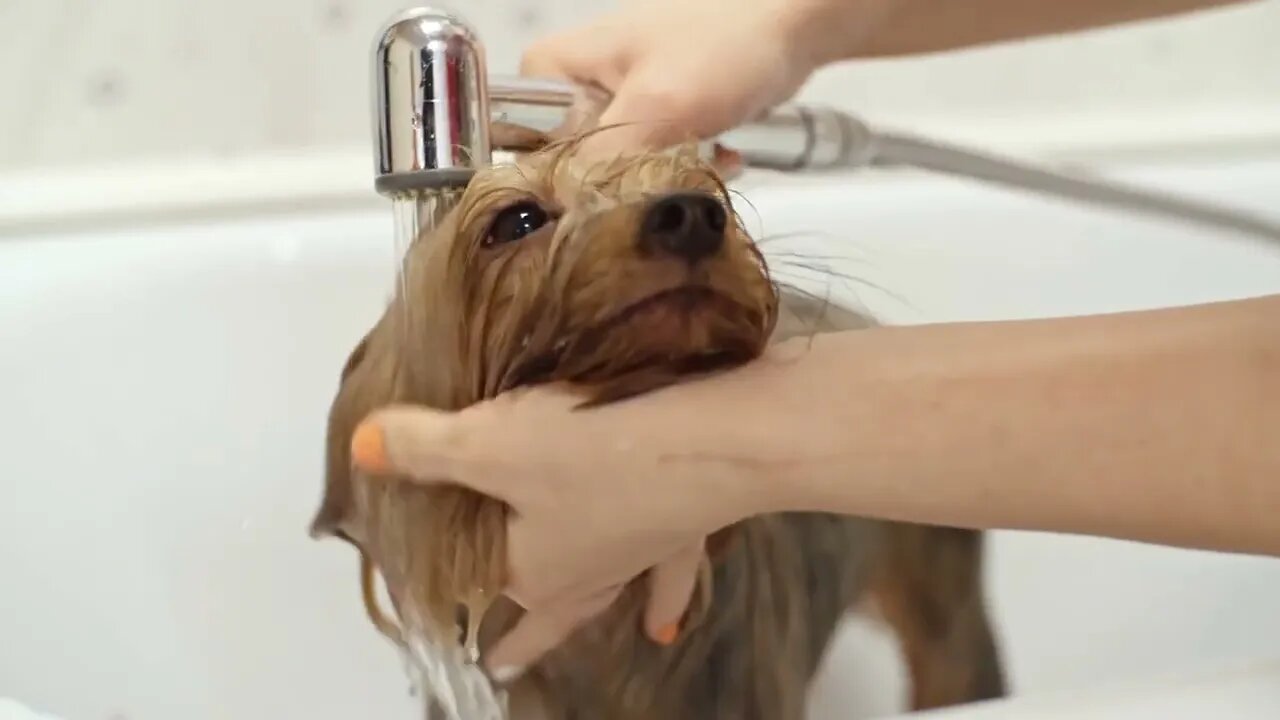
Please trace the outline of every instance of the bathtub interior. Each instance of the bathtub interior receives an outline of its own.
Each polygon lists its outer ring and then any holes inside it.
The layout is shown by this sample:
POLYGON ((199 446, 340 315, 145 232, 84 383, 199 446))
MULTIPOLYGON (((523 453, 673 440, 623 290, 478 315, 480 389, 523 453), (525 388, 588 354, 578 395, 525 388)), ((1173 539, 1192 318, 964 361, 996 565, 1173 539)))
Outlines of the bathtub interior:
MULTIPOLYGON (((0 602, 0 693, 69 719, 190 720, 371 717, 413 718, 415 705, 396 655, 367 625, 358 602, 355 556, 340 543, 310 541, 305 529, 319 496, 323 422, 338 368, 386 298, 392 271, 390 210, 369 209, 0 238, 0 438, 0 568, 4 568, 0 602)), ((928 322, 1075 314, 1233 298, 1280 291, 1280 248, 1192 228, 1005 193, 953 180, 894 175, 780 183, 768 179, 743 182, 746 221, 764 236, 798 233, 771 246, 823 257, 841 277, 808 276, 806 287, 864 306, 891 322, 928 322)), ((996 533, 991 543, 991 600, 1015 692, 1079 694, 1119 682, 1280 655, 1280 564, 1267 560, 1033 533, 996 533)), ((899 710, 905 681, 893 642, 872 623, 858 619, 833 649, 815 691, 814 720, 870 717, 899 710)), ((1279 215, 1280 156, 1121 168, 1121 175, 1279 215)))

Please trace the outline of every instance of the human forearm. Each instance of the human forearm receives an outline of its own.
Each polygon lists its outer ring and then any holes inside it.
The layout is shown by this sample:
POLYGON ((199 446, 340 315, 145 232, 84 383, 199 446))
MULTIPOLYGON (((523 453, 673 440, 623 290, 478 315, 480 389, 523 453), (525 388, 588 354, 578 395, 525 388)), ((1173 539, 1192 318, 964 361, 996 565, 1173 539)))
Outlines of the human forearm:
POLYGON ((699 456, 719 458, 759 479, 756 510, 821 510, 953 526, 1028 529, 1093 534, 1170 544, 1280 554, 1280 296, 1207 306, 1082 318, 882 329, 816 338, 811 346, 781 346, 751 368, 724 376, 688 394, 687 403, 714 405, 715 424, 702 412, 697 423, 717 437, 697 441, 718 449, 699 456), (770 423, 750 423, 752 417, 769 417, 770 423))
POLYGON ((1048 35, 1054 35, 1240 3, 1248 0, 957 0, 945 3, 938 0, 798 0, 798 44, 810 48, 819 64, 854 58, 883 57, 935 52, 1048 35))
POLYGON ((946 526, 1064 531, 1197 547, 1280 555, 1280 298, 1276 297, 1190 308, 1071 319, 874 329, 776 345, 761 359, 736 370, 585 411, 580 388, 530 388, 452 413, 412 407, 384 409, 361 425, 352 440, 352 458, 364 470, 429 484, 459 485, 501 500, 510 507, 507 531, 509 578, 505 592, 527 610, 519 625, 485 656, 490 672, 507 678, 555 645, 614 598, 622 585, 648 571, 645 629, 658 644, 671 644, 699 573, 707 533, 754 514, 794 510, 821 511, 946 526))

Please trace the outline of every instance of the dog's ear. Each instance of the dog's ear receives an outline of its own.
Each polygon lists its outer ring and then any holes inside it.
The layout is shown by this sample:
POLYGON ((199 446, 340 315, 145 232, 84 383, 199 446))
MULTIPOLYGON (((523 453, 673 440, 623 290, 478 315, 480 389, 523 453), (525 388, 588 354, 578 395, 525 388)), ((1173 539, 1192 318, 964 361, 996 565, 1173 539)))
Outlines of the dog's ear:
POLYGON ((341 372, 338 391, 331 407, 327 422, 323 497, 311 524, 310 533, 313 538, 336 536, 354 542, 345 528, 355 511, 350 450, 350 442, 356 426, 370 412, 393 401, 395 394, 394 368, 387 364, 383 322, 379 323, 364 336, 349 355, 341 372))

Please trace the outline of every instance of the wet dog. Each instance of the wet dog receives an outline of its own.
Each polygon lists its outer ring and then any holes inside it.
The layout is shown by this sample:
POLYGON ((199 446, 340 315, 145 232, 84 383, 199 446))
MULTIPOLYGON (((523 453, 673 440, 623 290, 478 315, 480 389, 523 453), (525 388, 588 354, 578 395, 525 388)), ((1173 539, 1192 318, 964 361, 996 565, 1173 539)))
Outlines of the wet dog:
MULTIPOLYGON (((370 412, 389 403, 413 403, 455 410, 519 387, 562 380, 586 389, 585 404, 611 402, 758 357, 768 343, 803 334, 867 327, 871 320, 796 292, 779 291, 716 173, 690 152, 648 155, 607 163, 580 162, 575 139, 552 144, 476 174, 457 207, 409 248, 398 294, 347 360, 329 419, 324 497, 312 527, 314 536, 337 535, 361 553, 366 607, 379 630, 401 643, 406 623, 447 637, 459 631, 459 608, 487 608, 479 634, 482 648, 513 624, 520 609, 500 598, 506 566, 504 504, 461 489, 412 484, 352 471, 348 445, 355 426, 370 412), (374 572, 385 580, 398 621, 379 611, 373 592, 374 572)), ((983 602, 981 533, 798 512, 760 517, 732 526, 710 543, 707 567, 676 644, 664 648, 643 633, 644 584, 633 583, 614 606, 521 676, 511 688, 513 718, 637 720, 801 720, 810 684, 840 620, 856 606, 872 605, 894 631, 905 653, 912 686, 910 707, 923 709, 993 698, 1005 693, 1001 666, 983 602)))

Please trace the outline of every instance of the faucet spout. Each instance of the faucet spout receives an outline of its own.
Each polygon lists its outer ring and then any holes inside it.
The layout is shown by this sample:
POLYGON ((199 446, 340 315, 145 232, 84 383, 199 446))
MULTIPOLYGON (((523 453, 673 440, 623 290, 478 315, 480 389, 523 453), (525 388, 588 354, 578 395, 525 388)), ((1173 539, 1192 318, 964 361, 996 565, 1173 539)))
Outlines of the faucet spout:
POLYGON ((386 196, 462 187, 476 169, 491 163, 488 81, 484 49, 475 30, 455 12, 441 8, 423 6, 407 9, 392 17, 378 33, 373 50, 373 125, 376 153, 376 191, 386 196))

